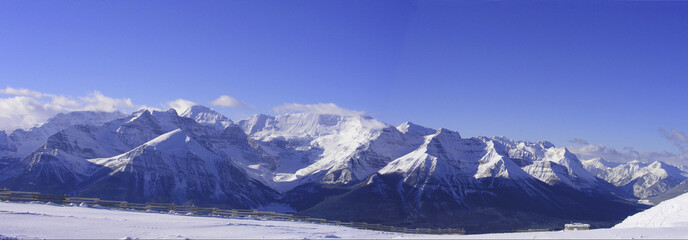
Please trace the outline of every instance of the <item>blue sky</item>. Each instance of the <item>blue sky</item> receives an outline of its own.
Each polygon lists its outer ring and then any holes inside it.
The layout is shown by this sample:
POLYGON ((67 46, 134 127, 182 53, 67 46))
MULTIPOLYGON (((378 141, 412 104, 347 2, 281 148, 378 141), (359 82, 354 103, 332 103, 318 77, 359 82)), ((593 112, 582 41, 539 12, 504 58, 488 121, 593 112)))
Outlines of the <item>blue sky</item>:
POLYGON ((360 111, 391 124, 411 121, 434 128, 443 127, 459 131, 463 136, 500 135, 523 140, 549 140, 560 146, 575 145, 568 140, 578 138, 619 149, 630 147, 638 150, 682 153, 659 129, 688 132, 688 2, 512 1, 505 2, 431 1, 37 1, 0 1, 0 87, 22 88, 77 98, 96 91, 115 99, 128 98, 135 104, 160 107, 173 100, 180 98, 208 105, 220 95, 228 95, 247 105, 239 108, 213 107, 235 119, 255 113, 273 113, 273 107, 288 103, 334 103, 342 107, 360 111))

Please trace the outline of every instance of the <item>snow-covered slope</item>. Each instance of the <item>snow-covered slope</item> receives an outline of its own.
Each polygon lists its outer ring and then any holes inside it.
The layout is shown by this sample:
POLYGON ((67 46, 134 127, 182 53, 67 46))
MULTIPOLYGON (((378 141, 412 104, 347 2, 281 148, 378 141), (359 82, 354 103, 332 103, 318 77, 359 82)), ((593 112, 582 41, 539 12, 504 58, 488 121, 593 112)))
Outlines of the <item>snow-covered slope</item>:
POLYGON ((688 174, 673 166, 658 161, 648 164, 637 161, 632 161, 624 164, 610 163, 601 159, 600 158, 583 161, 585 168, 598 177, 618 187, 639 198, 645 198, 654 196, 663 193, 687 179, 688 174))
POLYGON ((358 238, 362 239, 433 238, 439 235, 405 234, 363 230, 344 227, 297 222, 247 219, 232 219, 213 217, 187 216, 172 214, 138 212, 101 209, 73 206, 59 206, 40 204, 29 204, 0 202, 0 239, 10 238, 29 239, 122 239, 126 238, 139 239, 309 239, 340 238, 349 239, 358 238))
POLYGON ((110 158, 87 159, 93 164, 106 167, 107 171, 99 171, 95 173, 86 181, 85 194, 97 195, 107 199, 125 199, 131 201, 148 201, 152 199, 163 202, 187 203, 191 201, 197 204, 223 204, 235 207, 248 208, 256 208, 275 198, 274 193, 261 184, 251 179, 240 169, 233 165, 231 161, 207 149, 180 129, 177 129, 161 135, 126 153, 110 158), (106 188, 111 185, 127 186, 127 191, 106 188))
POLYGON ((688 228, 688 194, 684 194, 674 198, 664 201, 653 207, 644 211, 631 216, 626 219, 614 227, 618 229, 637 228, 654 228, 675 227, 688 228))
POLYGON ((470 235, 437 235, 407 234, 362 230, 343 227, 298 222, 244 219, 232 219, 212 217, 188 216, 174 214, 154 213, 112 210, 73 206, 0 202, 0 239, 76 239, 238 239, 331 239, 335 238, 352 239, 637 239, 641 238, 652 239, 684 239, 688 234, 688 227, 671 227, 651 228, 643 226, 628 228, 599 229, 584 231, 566 231, 544 232, 509 233, 470 235))

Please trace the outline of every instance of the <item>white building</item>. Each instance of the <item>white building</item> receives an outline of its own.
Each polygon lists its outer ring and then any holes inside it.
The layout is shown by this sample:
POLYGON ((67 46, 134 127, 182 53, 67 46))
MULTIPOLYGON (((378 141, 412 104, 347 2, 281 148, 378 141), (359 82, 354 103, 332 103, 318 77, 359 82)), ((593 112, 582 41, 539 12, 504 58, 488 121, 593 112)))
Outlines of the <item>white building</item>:
POLYGON ((572 223, 568 224, 565 224, 565 230, 570 231, 584 230, 588 230, 590 229, 590 225, 589 224, 581 223, 572 223))

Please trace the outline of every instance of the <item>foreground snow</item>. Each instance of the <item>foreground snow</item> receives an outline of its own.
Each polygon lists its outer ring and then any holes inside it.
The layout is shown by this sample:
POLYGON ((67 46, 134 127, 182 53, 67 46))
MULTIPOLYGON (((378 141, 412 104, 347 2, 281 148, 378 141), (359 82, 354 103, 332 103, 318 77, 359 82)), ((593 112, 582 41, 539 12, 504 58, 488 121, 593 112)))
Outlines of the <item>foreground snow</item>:
MULTIPOLYGON (((661 228, 681 228, 688 229, 688 193, 687 193, 674 198, 664 201, 653 207, 629 217, 619 224, 614 227, 619 229, 644 227, 661 228)), ((684 238, 688 238, 688 231, 684 237, 684 238)))
MULTIPOLYGON (((212 217, 189 216, 101 209, 73 206, 61 206, 42 204, 0 202, 0 239, 4 237, 27 239, 36 238, 107 238, 111 239, 124 238, 204 238, 251 238, 286 238, 299 239, 332 238, 402 239, 434 238, 469 239, 522 239, 531 238, 559 239, 602 238, 606 239, 653 238, 663 239, 672 238, 685 238, 688 234, 688 218, 682 218, 677 214, 664 221, 668 227, 658 228, 642 228, 634 227, 626 228, 602 229, 586 231, 519 233, 473 235, 427 235, 392 233, 354 229, 343 227, 296 222, 242 219, 231 219, 212 217)), ((630 217, 634 224, 645 224, 630 217)), ((683 196, 688 201, 688 194, 683 196)))

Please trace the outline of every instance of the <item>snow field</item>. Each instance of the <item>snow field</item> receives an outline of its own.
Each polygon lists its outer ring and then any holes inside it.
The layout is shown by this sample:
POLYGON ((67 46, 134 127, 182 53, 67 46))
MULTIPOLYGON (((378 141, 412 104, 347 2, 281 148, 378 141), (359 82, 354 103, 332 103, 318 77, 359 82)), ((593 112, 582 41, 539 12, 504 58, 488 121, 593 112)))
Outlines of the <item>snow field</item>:
POLYGON ((688 221, 685 208, 675 209, 680 205, 687 205, 688 195, 683 195, 680 200, 658 205, 661 209, 649 210, 632 216, 615 228, 577 231, 487 234, 475 235, 430 235, 394 233, 355 229, 345 227, 298 222, 248 219, 235 219, 212 217, 190 216, 172 214, 101 209, 75 206, 65 206, 48 204, 0 202, 0 239, 7 238, 34 239, 38 238, 59 239, 81 238, 86 239, 122 239, 126 238, 157 239, 226 239, 230 238, 249 239, 320 239, 333 238, 356 239, 637 239, 685 239, 688 235, 688 221), (662 227, 643 227, 654 221, 663 221, 662 227), (647 214, 658 217, 660 212, 665 219, 647 218, 647 214))

